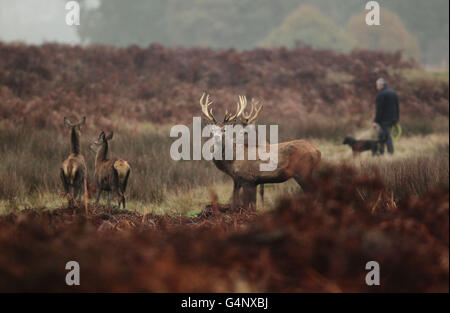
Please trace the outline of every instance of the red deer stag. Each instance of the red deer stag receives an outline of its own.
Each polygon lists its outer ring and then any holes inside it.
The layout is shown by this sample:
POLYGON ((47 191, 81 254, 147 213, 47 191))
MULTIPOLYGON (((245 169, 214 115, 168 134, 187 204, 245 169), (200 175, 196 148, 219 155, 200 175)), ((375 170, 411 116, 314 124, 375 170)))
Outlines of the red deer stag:
POLYGON ((110 207, 111 191, 117 194, 118 198, 118 206, 119 210, 122 203, 124 210, 126 206, 125 199, 125 193, 129 176, 131 171, 131 167, 127 161, 120 159, 108 159, 108 141, 112 139, 113 135, 112 131, 107 137, 102 130, 97 139, 91 144, 91 149, 96 152, 95 167, 95 171, 94 176, 97 187, 97 191, 96 204, 98 204, 102 190, 108 192, 108 207, 110 207))
MULTIPOLYGON (((248 144, 244 144, 244 160, 226 160, 223 156, 221 160, 212 159, 217 168, 230 176, 233 180, 234 184, 232 206, 235 208, 239 200, 239 192, 242 186, 244 193, 244 206, 256 207, 256 189, 257 185, 269 183, 281 183, 293 177, 305 192, 311 188, 310 184, 312 173, 319 163, 321 159, 321 152, 306 140, 294 140, 287 142, 272 144, 266 143, 266 151, 272 151, 271 148, 278 152, 278 162, 275 170, 265 171, 261 171, 260 165, 268 162, 260 160, 252 160, 248 159, 248 151, 252 148, 248 144)), ((230 114, 226 113, 223 122, 218 122, 214 116, 210 107, 213 104, 208 95, 203 94, 200 100, 200 103, 203 115, 221 129, 221 135, 222 152, 226 150, 225 126, 238 123, 237 119, 242 117, 247 105, 246 96, 240 96, 237 105, 237 109, 235 114, 230 114)), ((244 114, 244 121, 248 124, 254 121, 262 108, 262 104, 255 112, 253 116, 244 114)), ((233 155, 236 156, 236 147, 239 143, 234 142, 233 147, 233 155)))
MULTIPOLYGON (((255 124, 252 123, 256 120, 256 119, 263 105, 261 104, 257 109, 257 106, 259 102, 257 100, 253 99, 252 98, 251 105, 251 109, 249 113, 246 113, 244 110, 240 116, 240 123, 245 127, 249 125, 251 125, 255 128, 255 132, 256 130, 255 124), (252 113, 255 112, 254 114, 252 113)), ((264 184, 260 184, 260 195, 262 203, 262 207, 264 207, 264 184)), ((242 102, 244 107, 248 106, 247 105, 247 101, 246 97, 240 96, 239 95, 240 101, 241 102, 242 102)), ((244 143, 248 145, 248 139, 245 139, 244 143)))
POLYGON ((81 190, 84 182, 85 209, 87 215, 87 194, 86 190, 87 188, 86 177, 87 171, 84 157, 80 152, 80 144, 81 126, 85 124, 86 118, 84 117, 77 123, 73 124, 64 116, 64 124, 71 132, 71 154, 66 158, 62 164, 60 172, 60 176, 64 187, 65 193, 69 200, 69 207, 73 207, 73 201, 77 199, 81 196, 81 190))

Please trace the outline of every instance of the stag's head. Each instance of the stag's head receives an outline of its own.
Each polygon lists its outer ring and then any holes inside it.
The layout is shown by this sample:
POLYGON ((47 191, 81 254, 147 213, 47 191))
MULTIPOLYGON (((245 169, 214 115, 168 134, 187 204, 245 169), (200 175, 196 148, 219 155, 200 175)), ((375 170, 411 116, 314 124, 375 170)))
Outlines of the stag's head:
POLYGON ((254 122, 262 108, 262 104, 258 106, 259 102, 254 99, 251 100, 251 107, 250 112, 246 112, 247 106, 248 104, 246 96, 238 95, 238 101, 236 104, 236 109, 235 113, 229 113, 226 109, 225 115, 223 121, 218 121, 215 117, 213 113, 213 109, 210 107, 213 103, 209 95, 204 92, 200 99, 200 103, 202 112, 205 118, 216 126, 213 132, 216 142, 224 144, 225 140, 223 140, 225 133, 225 125, 234 125, 239 124, 245 127, 246 126, 254 122))
POLYGON ((98 152, 101 147, 107 144, 107 142, 113 138, 113 132, 112 132, 108 135, 107 136, 103 130, 102 130, 99 135, 92 143, 90 146, 91 150, 95 151, 93 152, 98 152))
POLYGON ((246 113, 245 111, 247 107, 247 100, 246 96, 239 95, 238 98, 239 101, 236 104, 236 110, 235 114, 226 112, 223 121, 218 121, 215 117, 213 113, 213 109, 210 107, 213 103, 209 95, 204 92, 200 99, 200 103, 202 112, 204 117, 215 125, 222 129, 226 125, 241 124, 245 126, 252 123, 257 117, 262 108, 262 104, 258 107, 259 102, 253 98, 251 101, 251 107, 250 112, 246 113))
POLYGON ((84 117, 79 121, 76 123, 71 123, 67 117, 64 117, 64 124, 68 129, 72 131, 73 130, 78 134, 76 135, 81 135, 81 126, 85 124, 86 118, 87 117, 84 117))

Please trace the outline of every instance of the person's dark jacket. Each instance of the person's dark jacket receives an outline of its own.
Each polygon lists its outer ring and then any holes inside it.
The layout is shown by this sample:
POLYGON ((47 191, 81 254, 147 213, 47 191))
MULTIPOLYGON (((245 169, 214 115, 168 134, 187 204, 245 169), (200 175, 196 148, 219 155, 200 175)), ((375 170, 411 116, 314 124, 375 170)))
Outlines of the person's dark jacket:
POLYGON ((374 122, 375 122, 381 125, 395 125, 399 120, 399 103, 397 95, 392 89, 386 87, 380 90, 376 98, 376 111, 375 118, 374 122))

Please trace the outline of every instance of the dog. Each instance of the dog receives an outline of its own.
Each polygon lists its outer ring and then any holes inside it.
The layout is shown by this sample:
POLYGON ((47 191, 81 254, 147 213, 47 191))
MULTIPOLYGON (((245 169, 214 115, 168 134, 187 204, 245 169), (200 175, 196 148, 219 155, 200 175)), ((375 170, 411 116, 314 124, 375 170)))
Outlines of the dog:
POLYGON ((358 140, 354 138, 348 136, 344 139, 343 143, 344 145, 348 145, 352 148, 353 156, 357 156, 360 153, 366 151, 372 151, 372 155, 375 156, 379 154, 379 141, 371 140, 358 140))

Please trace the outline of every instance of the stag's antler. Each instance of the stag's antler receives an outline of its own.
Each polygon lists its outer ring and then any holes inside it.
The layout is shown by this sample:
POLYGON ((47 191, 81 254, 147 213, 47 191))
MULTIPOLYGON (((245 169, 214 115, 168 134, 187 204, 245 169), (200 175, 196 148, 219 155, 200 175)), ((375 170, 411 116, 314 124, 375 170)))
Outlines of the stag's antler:
POLYGON ((243 123, 245 124, 249 124, 253 122, 257 117, 259 114, 259 113, 263 106, 263 104, 261 104, 258 108, 256 108, 260 101, 253 99, 252 98, 251 105, 251 111, 247 114, 244 113, 246 112, 242 112, 242 118, 244 119, 243 123), (254 110, 256 111, 255 112, 253 116, 252 115, 254 110))
POLYGON ((237 102, 237 105, 236 112, 234 115, 230 114, 226 111, 224 121, 224 123, 234 120, 240 116, 243 112, 245 109, 247 105, 247 102, 245 96, 239 96, 239 102, 237 102))
MULTIPOLYGON (((239 102, 237 102, 236 114, 227 113, 229 112, 226 110, 224 118, 223 123, 227 123, 236 119, 243 113, 247 106, 247 100, 245 96, 239 96, 239 102)), ((210 99, 208 94, 204 93, 203 94, 200 100, 200 104, 202 109, 202 111, 206 118, 214 122, 214 123, 218 123, 214 116, 213 113, 212 108, 209 107, 213 103, 210 99)))
POLYGON ((209 98, 209 95, 205 93, 203 93, 201 99, 200 98, 200 103, 202 110, 203 113, 206 117, 207 118, 215 123, 217 123, 216 119, 214 117, 212 112, 212 108, 210 108, 210 106, 212 103, 209 98), (203 101, 203 100, 206 94, 206 98, 205 101, 203 101))

